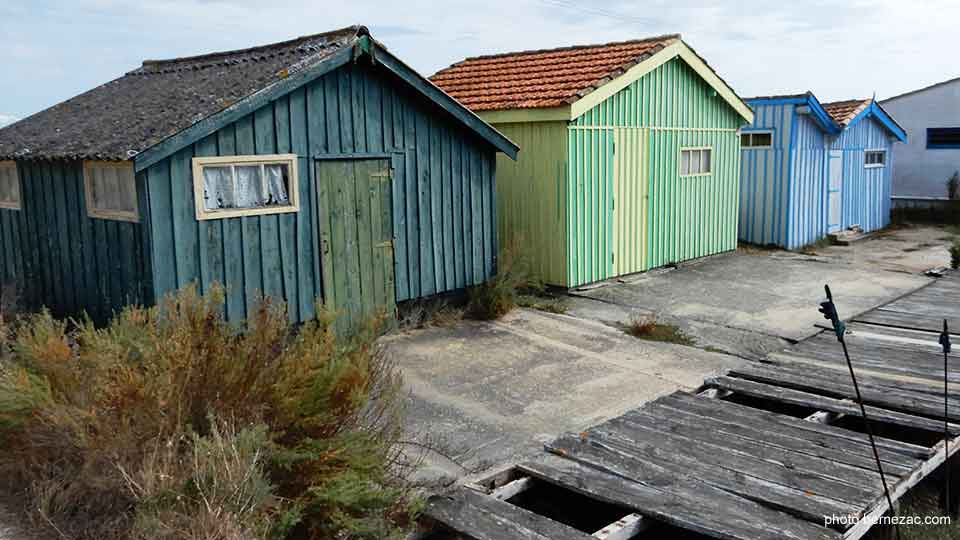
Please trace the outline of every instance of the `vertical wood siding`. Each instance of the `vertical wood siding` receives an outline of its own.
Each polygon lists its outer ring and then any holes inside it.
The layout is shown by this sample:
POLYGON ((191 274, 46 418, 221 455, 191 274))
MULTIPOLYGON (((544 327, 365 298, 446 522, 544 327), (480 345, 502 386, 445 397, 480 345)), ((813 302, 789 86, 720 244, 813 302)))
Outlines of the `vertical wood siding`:
MULTIPOLYGON (((614 152, 630 151, 630 147, 614 148, 614 129, 648 130, 646 156, 634 156, 648 167, 648 197, 646 239, 642 242, 636 237, 640 232, 627 220, 619 220, 624 228, 615 233, 619 245, 629 238, 634 238, 633 249, 646 249, 647 267, 651 268, 730 250, 736 248, 739 181, 739 141, 736 131, 743 119, 681 59, 674 59, 656 69, 573 121, 569 127, 568 230, 568 286, 574 286, 613 277, 613 163, 614 152), (687 146, 709 146, 713 148, 713 173, 707 176, 680 178, 678 164, 680 149, 687 146)), ((638 258, 636 254, 621 253, 621 257, 638 258)))
POLYGON ((521 147, 521 151, 516 162, 503 154, 497 156, 497 200, 499 241, 502 247, 513 241, 528 259, 532 271, 547 283, 566 286, 567 273, 566 268, 567 247, 563 234, 567 226, 566 153, 567 128, 565 122, 499 123, 496 128, 521 147))
POLYGON ((791 169, 790 164, 794 124, 803 121, 796 116, 794 104, 774 104, 770 105, 754 105, 755 119, 749 130, 760 129, 772 129, 772 148, 741 148, 741 162, 739 228, 739 238, 750 243, 761 245, 771 244, 784 245, 788 242, 788 222, 791 169))
POLYGON ((231 321, 246 317, 258 291, 287 301, 291 321, 307 320, 314 315, 314 302, 322 297, 314 158, 385 155, 393 161, 393 218, 397 301, 437 294, 482 282, 494 273, 497 251, 493 148, 459 126, 439 108, 406 88, 404 83, 368 64, 346 65, 269 104, 146 170, 143 178, 148 187, 156 295, 161 295, 196 281, 204 292, 216 282, 226 286, 226 312, 231 321), (287 153, 298 154, 301 209, 299 213, 197 221, 194 216, 193 182, 190 161, 193 156, 287 153))
POLYGON ((101 324, 125 305, 152 302, 149 263, 144 250, 146 240, 143 227, 138 223, 89 218, 87 214, 81 161, 19 161, 17 165, 21 183, 22 210, 0 210, 0 271, 4 282, 14 283, 21 288, 24 302, 31 307, 47 306, 56 316, 76 316, 84 312, 101 324))
POLYGON ((830 149, 843 150, 843 180, 842 197, 843 205, 842 228, 858 225, 865 231, 875 231, 890 224, 890 201, 892 185, 892 146, 891 137, 878 122, 868 117, 845 130, 831 142, 830 149), (886 149, 887 162, 885 167, 873 168, 864 168, 864 150, 886 149))
POLYGON ((791 153, 790 201, 788 207, 788 220, 789 226, 786 242, 779 245, 792 249, 797 249, 823 238, 827 233, 827 200, 828 194, 826 146, 830 137, 820 130, 812 120, 805 116, 796 115, 795 128, 791 153))
POLYGON ((755 120, 749 129, 773 129, 773 147, 768 149, 742 149, 739 238, 744 241, 760 245, 771 244, 793 249, 812 243, 826 234, 825 148, 827 137, 809 117, 796 112, 796 104, 790 103, 754 104, 755 120))

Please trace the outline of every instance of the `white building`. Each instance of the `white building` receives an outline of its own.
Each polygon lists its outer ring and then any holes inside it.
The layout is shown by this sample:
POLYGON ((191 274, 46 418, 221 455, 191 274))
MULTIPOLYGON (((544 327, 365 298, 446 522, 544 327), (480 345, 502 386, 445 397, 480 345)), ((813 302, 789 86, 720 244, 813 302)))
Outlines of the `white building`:
POLYGON ((898 199, 947 198, 947 181, 954 172, 960 171, 960 77, 883 100, 880 105, 907 131, 908 139, 905 144, 893 145, 893 198, 898 199))

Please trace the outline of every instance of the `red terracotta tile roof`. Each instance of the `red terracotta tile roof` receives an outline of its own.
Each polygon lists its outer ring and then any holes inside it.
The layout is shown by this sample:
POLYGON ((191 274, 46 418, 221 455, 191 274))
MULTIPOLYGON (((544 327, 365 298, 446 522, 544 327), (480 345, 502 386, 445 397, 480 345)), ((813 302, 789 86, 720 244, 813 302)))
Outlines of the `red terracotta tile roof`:
POLYGON ((821 104, 825 111, 839 124, 844 127, 872 103, 872 98, 868 99, 856 99, 821 104))
POLYGON ((680 38, 679 33, 657 37, 597 45, 567 47, 555 49, 517 52, 469 58, 440 71, 430 78, 433 83, 474 111, 554 107, 571 103, 618 76, 680 38))

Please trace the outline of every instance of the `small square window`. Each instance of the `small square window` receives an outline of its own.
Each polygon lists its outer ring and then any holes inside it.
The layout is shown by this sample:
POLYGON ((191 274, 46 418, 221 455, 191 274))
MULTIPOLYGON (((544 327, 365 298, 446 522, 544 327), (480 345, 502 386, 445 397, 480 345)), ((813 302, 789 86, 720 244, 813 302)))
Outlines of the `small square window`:
POLYGON ((0 208, 16 210, 21 210, 20 183, 16 163, 12 161, 4 161, 0 163, 0 208))
POLYGON ((680 176, 693 176, 710 174, 712 170, 712 148, 691 148, 689 149, 681 149, 680 160, 680 176))
POLYGON ((138 222, 139 218, 136 185, 133 164, 129 162, 104 162, 86 161, 84 165, 84 182, 87 213, 90 217, 102 219, 138 222))
POLYGON ((768 148, 772 147, 772 132, 767 132, 760 131, 756 132, 745 132, 741 133, 741 148, 768 148))
POLYGON ((886 150, 866 150, 864 156, 866 168, 877 168, 885 166, 886 150))
POLYGON ((298 211, 297 156, 292 154, 278 155, 213 157, 207 158, 194 158, 193 162, 196 203, 196 216, 198 220, 243 216, 273 214, 298 211))

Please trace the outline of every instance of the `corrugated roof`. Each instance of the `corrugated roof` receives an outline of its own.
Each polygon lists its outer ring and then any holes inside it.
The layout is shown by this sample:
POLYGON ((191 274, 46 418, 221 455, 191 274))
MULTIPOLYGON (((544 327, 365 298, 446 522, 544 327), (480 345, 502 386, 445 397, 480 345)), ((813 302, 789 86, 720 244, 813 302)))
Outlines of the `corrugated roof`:
POLYGON ((871 97, 866 99, 857 99, 840 101, 828 103, 823 103, 822 106, 833 119, 844 128, 874 101, 871 97))
POLYGON ((258 47, 166 60, 148 60, 139 68, 121 77, 1 129, 0 134, 0 159, 25 158, 125 160, 211 115, 285 78, 290 74, 319 63, 342 48, 351 46, 368 31, 360 25, 258 47))
POLYGON ((603 44, 517 52, 469 58, 440 71, 430 78, 432 82, 465 105, 476 111, 554 107, 572 103, 597 88, 622 74, 631 67, 643 61, 672 43, 681 39, 679 33, 643 39, 603 44))

